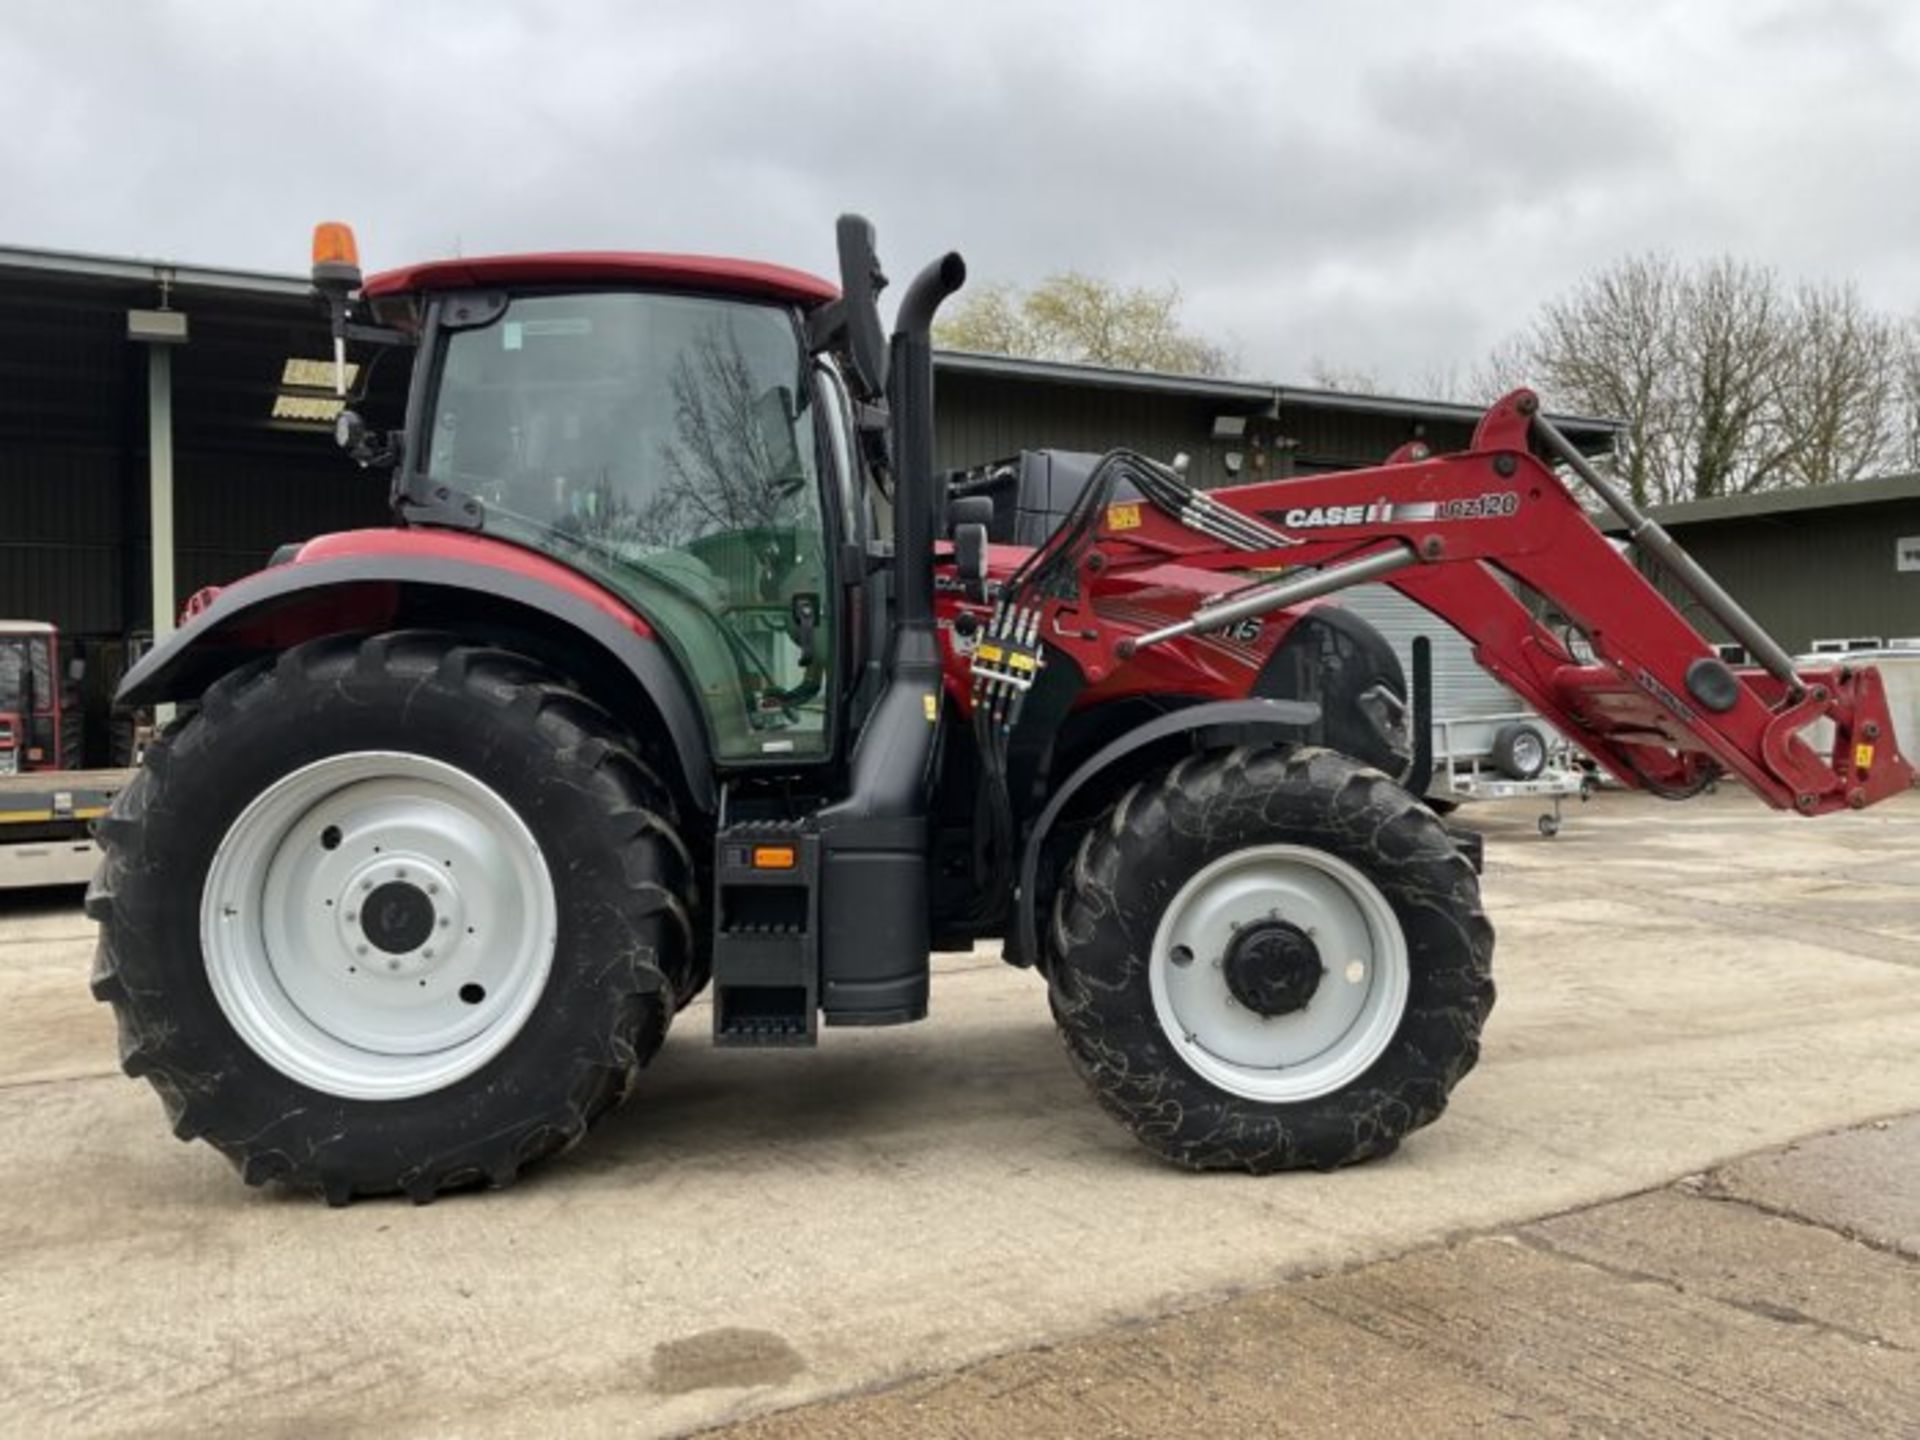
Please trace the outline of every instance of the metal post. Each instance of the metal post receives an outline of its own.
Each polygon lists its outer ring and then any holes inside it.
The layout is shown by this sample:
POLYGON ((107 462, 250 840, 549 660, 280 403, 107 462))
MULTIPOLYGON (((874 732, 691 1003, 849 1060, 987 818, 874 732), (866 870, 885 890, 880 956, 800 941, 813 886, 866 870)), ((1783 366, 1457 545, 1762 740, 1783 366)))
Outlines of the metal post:
MULTIPOLYGON (((171 347, 165 344, 147 344, 151 610, 152 642, 157 646, 174 630, 176 616, 172 420, 171 347)), ((161 706, 156 721, 162 725, 171 718, 172 706, 161 706)))

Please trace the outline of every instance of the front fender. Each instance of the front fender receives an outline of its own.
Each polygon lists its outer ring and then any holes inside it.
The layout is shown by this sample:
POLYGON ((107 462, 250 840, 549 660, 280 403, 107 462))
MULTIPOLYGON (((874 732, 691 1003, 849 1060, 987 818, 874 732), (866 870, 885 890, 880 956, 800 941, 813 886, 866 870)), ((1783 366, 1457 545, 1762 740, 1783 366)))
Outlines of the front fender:
POLYGON ((575 677, 596 687, 596 698, 616 712, 639 700, 655 711, 679 762, 687 797, 705 812, 713 803, 711 752, 706 731, 676 662, 639 614, 577 573, 495 539, 406 530, 382 530, 331 536, 307 544, 290 563, 270 567, 223 589, 182 627, 152 648, 123 678, 115 704, 137 706, 196 699, 215 679, 239 665, 323 634, 359 629, 421 626, 484 634, 496 629, 525 629, 542 638, 541 660, 563 654, 596 673, 575 677))
POLYGON ((1321 717, 1320 706, 1305 701, 1256 699, 1202 704, 1173 711, 1133 729, 1095 753, 1072 772, 1054 792, 1031 829, 1022 852, 1013 933, 1007 937, 1011 963, 1031 965, 1039 955, 1036 889, 1043 849, 1053 827, 1075 795, 1129 756, 1174 737, 1183 735, 1196 744, 1242 744, 1304 740, 1321 717))

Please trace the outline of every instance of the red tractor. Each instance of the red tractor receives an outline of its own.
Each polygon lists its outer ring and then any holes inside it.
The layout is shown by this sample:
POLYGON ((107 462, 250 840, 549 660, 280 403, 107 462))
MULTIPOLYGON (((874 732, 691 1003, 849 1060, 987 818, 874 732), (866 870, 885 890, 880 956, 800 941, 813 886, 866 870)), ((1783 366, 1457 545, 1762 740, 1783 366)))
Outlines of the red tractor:
POLYGON ((317 232, 315 276, 337 343, 413 350, 405 427, 378 435, 345 410, 339 438, 361 464, 391 469, 396 526, 310 539, 209 600, 126 678, 120 703, 187 705, 99 828, 106 857, 87 902, 102 931, 92 989, 118 1013, 124 1068, 159 1090, 177 1136, 209 1140, 254 1184, 275 1180, 328 1198, 506 1184, 625 1100, 677 1013, 707 987, 717 1044, 812 1045, 819 1025, 906 1024, 928 1014, 929 954, 989 937, 1042 976, 1069 1055, 1101 1102, 1155 1153, 1189 1168, 1329 1168, 1383 1154, 1438 1115, 1474 1061, 1494 994, 1474 839, 1423 805, 1421 695, 1377 634, 1324 598, 1360 580, 1390 583, 1475 639, 1481 661, 1625 784, 1680 798, 1727 773, 1770 804, 1808 814, 1866 805, 1909 786, 1873 670, 1796 666, 1516 391, 1488 411, 1468 452, 1434 457, 1412 446, 1375 468, 1204 493, 1149 456, 1030 454, 1008 472, 959 485, 934 473, 930 322, 965 270, 948 254, 910 282, 885 341, 871 227, 842 218, 839 286, 768 264, 657 254, 556 254, 436 262, 362 279, 344 226, 317 232), (1761 662, 1734 671, 1596 529, 1554 466, 1564 462, 1761 662), (1039 544, 993 543, 1038 509, 1039 544), (1836 739, 1819 755, 1800 732, 1824 717, 1836 739))
POLYGON ((68 676, 61 638, 55 627, 47 622, 0 620, 0 775, 78 769, 81 763, 81 711, 77 684, 68 676))

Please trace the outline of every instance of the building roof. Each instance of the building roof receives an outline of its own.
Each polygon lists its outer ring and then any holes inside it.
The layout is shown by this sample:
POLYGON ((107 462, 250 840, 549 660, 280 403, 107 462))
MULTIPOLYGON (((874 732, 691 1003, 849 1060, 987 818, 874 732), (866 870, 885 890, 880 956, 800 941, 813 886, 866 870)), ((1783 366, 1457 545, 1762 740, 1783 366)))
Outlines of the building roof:
MULTIPOLYGON (((1401 416, 1411 420, 1429 420, 1474 425, 1486 410, 1484 406, 1445 401, 1120 368, 1088 364, 1029 359, 941 349, 934 356, 939 371, 1098 388, 1139 391, 1209 400, 1230 406, 1268 410, 1283 406, 1401 416)), ((1605 449, 1623 426, 1618 420, 1552 413, 1547 417, 1586 450, 1605 449)))
MULTIPOLYGON (((1275 412, 1281 407, 1353 412, 1473 425, 1485 407, 1461 403, 944 350, 935 351, 936 370, 1032 382, 1182 396, 1217 403, 1238 413, 1275 412)), ((446 260, 381 272, 368 279, 368 294, 529 281, 544 283, 615 273, 662 282, 735 288, 811 305, 837 297, 837 289, 821 278, 785 267, 722 258, 622 252, 585 253, 446 260)), ((128 257, 0 245, 0 274, 35 274, 114 284, 145 284, 180 291, 222 291, 305 302, 312 290, 305 276, 128 257)), ((1608 448, 1622 425, 1604 418, 1557 414, 1549 416, 1581 449, 1591 452, 1608 448)))
MULTIPOLYGON (((1920 501, 1920 473, 1905 473, 1851 482, 1768 491, 1651 507, 1649 513, 1665 526, 1762 518, 1803 512, 1900 501, 1920 501)), ((1610 518, 1604 529, 1625 528, 1610 518)))
POLYGON ((838 288, 817 276, 783 266, 721 257, 635 252, 565 252, 441 260, 380 272, 368 278, 363 291, 370 299, 410 292, 522 284, 559 284, 578 282, 672 285, 741 293, 811 306, 837 299, 838 288))
POLYGON ((311 292, 311 284, 305 277, 241 269, 181 264, 164 260, 16 247, 0 245, 0 273, 8 272, 47 275, 70 279, 154 284, 176 289, 218 290, 305 299, 311 292))

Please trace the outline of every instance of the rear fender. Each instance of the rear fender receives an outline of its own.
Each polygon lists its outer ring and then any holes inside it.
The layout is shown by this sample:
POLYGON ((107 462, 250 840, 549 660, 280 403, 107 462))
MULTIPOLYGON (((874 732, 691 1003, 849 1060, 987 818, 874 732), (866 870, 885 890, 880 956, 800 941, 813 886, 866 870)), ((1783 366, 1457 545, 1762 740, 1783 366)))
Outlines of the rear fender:
POLYGON ((358 537, 334 536, 308 545, 289 563, 271 567, 227 587, 149 653, 126 675, 115 698, 119 706, 139 706, 196 700, 214 680, 243 663, 322 635, 373 629, 429 627, 526 650, 576 679, 626 724, 657 722, 677 757, 681 795, 703 814, 713 811, 712 751, 681 670, 642 617, 583 578, 513 547, 477 537, 430 536, 416 531, 380 531, 366 550, 341 543, 358 537))
POLYGON ((1086 759, 1055 790, 1033 826, 1023 847, 1012 933, 1006 937, 1007 959, 1013 964, 1032 965, 1040 953, 1038 923, 1039 899, 1037 889, 1045 846, 1056 825, 1076 797, 1090 798, 1115 781, 1137 778, 1148 761, 1183 743, 1190 750, 1230 745, 1295 744, 1304 742, 1322 717, 1318 704, 1292 700, 1255 699, 1202 704, 1180 709, 1133 728, 1086 759))

